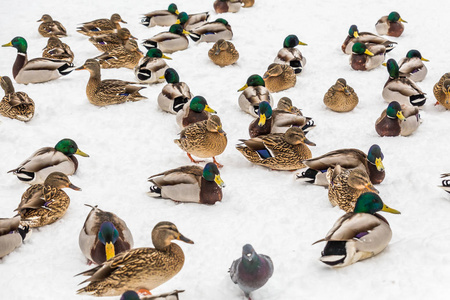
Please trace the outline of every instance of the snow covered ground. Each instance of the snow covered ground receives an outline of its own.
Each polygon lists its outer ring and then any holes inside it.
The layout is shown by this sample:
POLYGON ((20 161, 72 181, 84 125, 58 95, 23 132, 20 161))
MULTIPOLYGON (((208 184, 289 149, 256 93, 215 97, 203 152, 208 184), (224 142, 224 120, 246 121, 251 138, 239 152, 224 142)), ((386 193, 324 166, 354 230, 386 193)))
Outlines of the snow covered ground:
MULTIPOLYGON (((253 300, 284 299, 376 299, 394 299, 399 297, 413 299, 447 299, 450 293, 446 286, 450 279, 449 232, 448 213, 450 206, 449 195, 437 187, 440 183, 439 174, 450 171, 447 154, 450 146, 448 112, 435 104, 432 87, 448 69, 447 15, 450 1, 394 1, 382 0, 374 2, 334 1, 256 0, 255 6, 236 13, 219 15, 229 21, 234 31, 233 42, 241 56, 236 65, 220 68, 210 61, 206 53, 213 44, 190 44, 187 50, 171 54, 168 63, 190 87, 193 94, 204 96, 221 118, 229 143, 224 153, 216 159, 224 165, 221 175, 226 184, 223 201, 212 206, 181 204, 148 197, 147 177, 162 171, 190 163, 186 155, 173 142, 179 132, 174 116, 163 112, 158 107, 156 99, 164 84, 149 86, 142 92, 148 100, 100 108, 89 104, 85 92, 89 72, 75 72, 63 78, 43 84, 15 85, 16 90, 27 92, 36 104, 36 114, 29 124, 1 117, 0 130, 0 217, 10 217, 28 186, 7 173, 40 147, 53 146, 62 138, 72 138, 90 158, 79 158, 79 170, 70 180, 83 191, 65 190, 71 198, 71 205, 63 220, 35 231, 24 245, 0 261, 1 279, 0 299, 93 299, 88 296, 77 296, 75 292, 83 278, 73 276, 89 268, 78 244, 78 234, 89 211, 86 203, 114 212, 126 221, 134 236, 135 247, 151 246, 151 230, 157 222, 165 220, 175 223, 180 232, 194 241, 194 245, 180 243, 187 260, 180 274, 153 291, 157 293, 178 289, 186 289, 180 299, 243 299, 243 294, 231 281, 227 272, 233 260, 239 257, 244 244, 251 243, 258 252, 271 256, 275 266, 274 275, 265 286, 253 294, 253 300), (318 126, 307 137, 318 145, 310 148, 314 157, 339 148, 356 148, 367 151, 372 144, 380 144, 385 157, 386 179, 377 188, 386 204, 401 211, 401 215, 384 214, 391 224, 393 235, 390 245, 378 256, 342 269, 330 269, 318 260, 323 244, 310 245, 323 237, 343 212, 329 203, 326 190, 320 187, 302 184, 294 180, 294 172, 272 171, 249 163, 234 147, 240 138, 248 138, 248 125, 253 118, 239 109, 237 89, 244 85, 248 76, 255 73, 262 75, 277 53, 287 34, 295 34, 309 45, 301 48, 308 61, 294 88, 273 94, 275 101, 284 96, 290 97, 305 115, 313 117, 318 126), (419 85, 430 97, 421 112, 423 125, 410 137, 381 138, 375 132, 373 124, 387 104, 380 95, 389 74, 383 66, 369 72, 353 72, 340 48, 350 25, 356 24, 360 31, 374 32, 376 20, 395 9, 408 22, 401 38, 391 38, 399 44, 387 57, 399 60, 409 49, 417 49, 429 60, 427 77, 419 85), (358 94, 361 103, 351 112, 340 114, 326 109, 322 101, 324 94, 339 76, 345 78, 358 94)), ((159 9, 166 9, 170 1, 47 1, 2 1, 0 43, 8 43, 15 35, 27 38, 29 59, 39 56, 47 40, 38 34, 36 21, 46 12, 67 27, 69 36, 63 39, 73 50, 77 67, 100 53, 75 28, 79 23, 105 17, 117 12, 129 23, 125 25, 140 41, 168 28, 147 28, 139 24, 142 14, 159 9)), ((179 10, 190 13, 210 11, 212 21, 218 17, 212 9, 213 1, 192 0, 177 2, 179 10)), ((12 77, 11 68, 16 56, 16 49, 0 48, 0 75, 12 77)), ((127 69, 102 70, 103 78, 134 80, 134 73, 127 69)))

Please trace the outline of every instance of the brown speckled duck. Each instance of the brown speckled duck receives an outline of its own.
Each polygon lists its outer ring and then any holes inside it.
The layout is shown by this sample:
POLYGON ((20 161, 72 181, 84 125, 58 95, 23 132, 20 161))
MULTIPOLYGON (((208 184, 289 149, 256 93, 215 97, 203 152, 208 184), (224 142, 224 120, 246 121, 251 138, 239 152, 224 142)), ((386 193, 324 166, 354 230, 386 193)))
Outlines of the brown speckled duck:
POLYGON ((239 53, 231 42, 220 39, 213 46, 208 52, 208 56, 212 62, 221 67, 227 66, 235 63, 239 58, 239 53))
POLYGON ((66 175, 60 172, 52 172, 46 179, 43 184, 37 184, 33 185, 26 190, 22 196, 20 204, 16 210, 21 218, 20 224, 32 228, 44 226, 55 222, 63 217, 69 207, 70 199, 66 193, 60 189, 65 188, 70 188, 76 190, 81 190, 80 188, 72 184, 66 175))
POLYGON ((88 59, 83 66, 76 69, 77 70, 88 70, 90 73, 90 77, 86 89, 87 99, 93 104, 99 106, 103 106, 122 103, 129 101, 137 101, 148 98, 138 92, 145 87, 133 85, 137 83, 119 80, 101 80, 100 66, 99 62, 93 59, 88 59))
POLYGON ((113 33, 117 32, 121 27, 119 23, 128 23, 124 21, 119 14, 115 13, 108 19, 98 19, 88 22, 82 23, 80 27, 77 28, 77 32, 89 36, 95 36, 113 33))
POLYGON ((183 129, 191 124, 202 121, 206 120, 210 117, 211 113, 216 113, 216 111, 211 108, 208 104, 206 100, 203 96, 194 96, 188 103, 184 104, 183 109, 179 110, 176 117, 176 121, 180 128, 183 129))
POLYGON ((418 128, 421 123, 419 112, 419 108, 414 106, 408 105, 401 106, 397 101, 392 101, 377 120, 375 124, 375 128, 377 132, 380 136, 409 136, 418 128))
POLYGON ((398 37, 403 33, 404 29, 404 25, 401 23, 408 23, 400 17, 399 13, 392 11, 388 16, 384 16, 379 19, 375 25, 377 33, 381 35, 386 35, 396 37, 398 37))
POLYGON ((450 73, 445 73, 435 85, 434 84, 433 91, 434 95, 437 101, 436 104, 440 104, 444 106, 446 109, 450 109, 450 73))
POLYGON ((302 161, 311 157, 311 152, 306 145, 316 146, 305 137, 301 128, 293 127, 287 130, 284 134, 280 133, 276 133, 260 136, 246 140, 239 140, 242 142, 236 145, 236 149, 243 154, 246 159, 253 163, 270 168, 274 170, 288 170, 293 171, 304 167, 305 166, 302 161))
POLYGON ((185 202, 205 204, 213 204, 218 201, 222 201, 222 187, 225 186, 217 166, 213 163, 207 163, 204 168, 197 166, 185 166, 163 172, 149 177, 149 181, 155 184, 150 189, 149 195, 153 197, 158 197, 167 198, 177 202, 185 202))
POLYGON ((15 92, 15 90, 11 80, 8 76, 0 76, 0 84, 5 93, 5 95, 0 102, 0 114, 11 119, 15 119, 26 122, 30 120, 34 116, 35 106, 34 101, 24 92, 15 92))
POLYGON ((81 283, 90 282, 87 286, 78 290, 77 294, 84 294, 96 296, 115 296, 120 295, 128 290, 136 290, 143 289, 152 290, 170 279, 178 273, 183 267, 185 258, 181 247, 171 241, 174 240, 180 240, 190 244, 194 244, 191 240, 182 235, 174 224, 170 222, 160 222, 152 229, 152 240, 155 248, 144 247, 132 249, 128 251, 120 253, 113 258, 94 268, 78 274, 81 275, 91 276, 81 283))
POLYGON ((269 66, 266 72, 264 73, 263 78, 265 82, 267 89, 271 92, 277 92, 288 89, 296 85, 296 75, 293 69, 289 65, 283 64, 273 63, 269 65, 269 66))
POLYGON ((139 62, 142 57, 143 57, 143 53, 140 51, 136 41, 131 39, 126 41, 124 45, 116 47, 113 49, 100 55, 93 58, 98 61, 101 67, 105 69, 110 68, 122 68, 134 69, 139 62))
POLYGON ((215 12, 219 14, 222 13, 230 12, 235 13, 239 11, 242 5, 242 0, 215 0, 214 4, 213 5, 215 12))
POLYGON ((339 78, 336 82, 327 92, 324 96, 323 103, 330 109, 337 112, 347 112, 353 110, 357 105, 359 101, 358 97, 353 88, 347 85, 346 79, 339 78))
POLYGON ((47 42, 46 46, 43 50, 42 57, 50 58, 53 59, 64 60, 69 62, 72 63, 74 58, 74 53, 73 53, 68 45, 62 42, 59 38, 55 37, 50 37, 47 42))
POLYGON ((364 44, 359 42, 355 42, 352 48, 352 53, 349 60, 350 66, 355 70, 359 70, 364 71, 371 70, 381 65, 385 58, 386 49, 383 45, 369 44, 364 44))
POLYGON ((59 22, 55 20, 53 20, 51 16, 47 14, 44 14, 38 22, 43 22, 39 25, 38 32, 44 37, 63 37, 67 36, 67 33, 65 27, 59 22))
POLYGON ((129 39, 137 39, 131 35, 130 31, 126 28, 121 28, 115 33, 111 33, 98 36, 93 36, 88 39, 99 51, 103 52, 107 52, 112 50, 117 47, 125 45, 129 39))

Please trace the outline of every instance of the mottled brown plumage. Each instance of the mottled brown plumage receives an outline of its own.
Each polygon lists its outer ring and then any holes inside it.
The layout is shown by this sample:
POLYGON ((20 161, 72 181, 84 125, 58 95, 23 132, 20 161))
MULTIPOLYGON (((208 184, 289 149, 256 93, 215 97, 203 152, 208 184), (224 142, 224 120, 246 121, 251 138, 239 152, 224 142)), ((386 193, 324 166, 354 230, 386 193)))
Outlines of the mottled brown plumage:
POLYGON ((446 109, 450 109, 450 73, 445 73, 435 85, 434 84, 433 91, 434 95, 438 103, 444 106, 446 109))
POLYGON ((359 101, 358 97, 353 88, 347 85, 346 80, 340 77, 336 82, 327 92, 324 96, 323 103, 330 109, 337 112, 347 112, 352 110, 355 108, 359 101))
POLYGON ((46 46, 43 50, 42 57, 50 58, 53 59, 64 60, 69 62, 72 63, 74 58, 74 53, 73 53, 68 45, 62 42, 59 38, 55 37, 50 37, 47 42, 46 46))
POLYGON ((126 28, 121 28, 115 33, 111 33, 98 36, 92 36, 89 40, 99 51, 103 52, 107 52, 112 50, 117 47, 125 45, 129 39, 137 39, 131 35, 130 31, 126 28))
POLYGON ((59 22, 55 20, 53 20, 51 16, 47 14, 44 14, 38 22, 43 22, 39 25, 38 32, 44 37, 63 37, 67 36, 66 30, 64 26, 59 22))
POLYGON ((77 32, 89 36, 97 36, 117 32, 121 27, 119 22, 126 23, 119 14, 115 13, 111 17, 110 19, 98 19, 88 22, 82 23, 80 27, 77 28, 77 32))
POLYGON ((267 89, 271 92, 277 92, 288 89, 296 85, 296 75, 293 69, 288 65, 284 64, 272 63, 268 68, 263 77, 267 89))
POLYGON ((239 53, 231 42, 220 39, 213 46, 208 52, 209 57, 213 63, 222 67, 230 65, 236 62, 239 58, 239 53))
POLYGON ((128 39, 123 46, 119 46, 94 58, 99 62, 101 68, 122 68, 134 69, 135 67, 143 56, 143 53, 140 51, 136 41, 131 39, 128 39))
POLYGON ((239 11, 242 5, 242 1, 240 0, 216 0, 213 5, 215 12, 219 14, 222 13, 230 12, 235 13, 239 11))
POLYGON ((15 92, 11 79, 7 76, 0 77, 0 84, 3 90, 5 91, 5 95, 0 102, 0 114, 6 117, 26 122, 30 120, 34 116, 35 106, 34 101, 24 92, 15 92))
POLYGON ((255 1, 256 0, 242 0, 243 6, 241 7, 252 7, 254 5, 255 1))

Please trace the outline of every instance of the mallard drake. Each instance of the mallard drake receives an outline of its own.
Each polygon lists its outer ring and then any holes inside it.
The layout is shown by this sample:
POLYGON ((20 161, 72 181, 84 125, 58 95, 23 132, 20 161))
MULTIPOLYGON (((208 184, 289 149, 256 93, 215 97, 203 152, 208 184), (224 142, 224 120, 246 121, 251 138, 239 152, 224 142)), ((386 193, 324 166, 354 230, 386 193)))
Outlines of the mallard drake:
POLYGON ((197 122, 206 120, 210 117, 211 113, 216 113, 216 111, 211 108, 208 104, 206 100, 203 96, 194 96, 190 101, 185 104, 182 109, 177 112, 176 121, 180 128, 183 129, 189 125, 197 122))
POLYGON ((57 171, 69 175, 74 174, 78 167, 78 160, 72 155, 76 154, 85 157, 89 157, 89 155, 80 150, 75 142, 70 139, 62 139, 53 147, 47 147, 41 148, 24 161, 15 169, 9 171, 8 173, 13 172, 13 174, 17 176, 19 180, 24 181, 30 184, 36 184, 43 183, 48 176, 50 174, 57 171))
POLYGON ((245 112, 255 117, 258 117, 258 112, 259 104, 264 101, 269 102, 270 105, 273 106, 273 97, 265 86, 265 82, 262 77, 256 74, 252 74, 254 75, 249 76, 245 85, 237 91, 243 91, 239 97, 238 101, 241 109, 245 112))
POLYGON ((350 65, 354 70, 358 70, 365 71, 371 70, 381 65, 385 58, 386 49, 383 45, 369 44, 364 44, 356 41, 352 47, 352 53, 349 60, 350 65))
POLYGON ((418 128, 422 121, 420 118, 419 111, 418 107, 408 105, 403 107, 396 101, 392 101, 377 120, 375 124, 375 128, 377 132, 380 136, 409 136, 418 128))
POLYGON ((214 43, 221 39, 228 40, 232 40, 233 34, 230 24, 224 18, 219 18, 214 21, 206 23, 192 30, 190 36, 193 41, 198 42, 203 42, 214 43))
POLYGON ((12 69, 12 73, 14 78, 17 83, 25 84, 32 83, 39 83, 53 80, 70 73, 73 69, 73 64, 66 61, 46 58, 35 58, 28 61, 27 54, 27 41, 22 37, 17 36, 12 41, 7 44, 2 45, 2 47, 13 47, 17 49, 18 53, 12 69))
POLYGON ((177 202, 188 202, 204 204, 215 204, 215 202, 222 200, 222 189, 225 185, 221 177, 217 166, 213 163, 207 163, 204 168, 197 166, 184 166, 166 171, 149 177, 149 181, 154 184, 150 189, 149 195, 153 197, 158 197, 167 198, 177 202))
POLYGON ((384 156, 379 146, 375 144, 370 147, 368 154, 367 154, 357 149, 341 149, 329 152, 321 156, 305 160, 303 162, 309 169, 297 176, 297 178, 309 183, 312 183, 324 186, 328 186, 328 182, 326 179, 326 171, 331 167, 338 165, 346 169, 354 169, 356 168, 364 170, 368 174, 370 179, 373 184, 379 184, 384 180, 385 174, 384 167, 382 163, 384 156))
POLYGON ((254 5, 255 1, 256 0, 241 0, 243 4, 242 8, 243 7, 252 7, 254 5))
POLYGON ((235 13, 239 11, 242 5, 242 0, 215 0, 214 4, 213 5, 215 12, 219 14, 222 13, 230 12, 235 13))
POLYGON ((376 35, 369 32, 359 32, 356 25, 351 25, 349 30, 348 35, 341 47, 342 51, 346 54, 352 54, 352 48, 355 42, 360 42, 366 44, 375 44, 382 45, 386 48, 386 52, 391 51, 397 43, 386 39, 376 35))
POLYGON ((184 290, 176 290, 166 293, 156 295, 146 296, 141 296, 136 292, 132 290, 129 290, 122 294, 120 300, 179 300, 179 298, 178 294, 184 292, 184 290))
POLYGON ((20 226, 20 216, 16 216, 12 218, 0 218, 0 259, 12 252, 17 248, 21 246, 24 240, 31 235, 31 231, 28 226, 20 226))
POLYGON ((100 66, 99 62, 94 59, 88 59, 83 66, 82 66, 75 70, 88 70, 90 73, 90 77, 86 88, 86 92, 89 102, 95 105, 100 106, 123 103, 129 101, 137 101, 148 98, 138 92, 145 87, 133 85, 137 83, 113 79, 107 80, 101 80, 100 66))
POLYGON ((36 22, 43 22, 39 25, 38 32, 44 37, 63 37, 67 36, 67 33, 65 27, 59 22, 55 20, 53 20, 51 16, 47 14, 45 14, 36 22))
POLYGON ((386 35, 396 37, 398 37, 403 33, 404 29, 404 25, 401 23, 407 23, 407 21, 403 20, 397 12, 393 11, 388 16, 384 16, 379 19, 375 25, 377 33, 381 35, 386 35))
POLYGON ((165 79, 160 77, 163 77, 165 72, 169 67, 166 63, 164 59, 168 59, 171 60, 171 58, 163 54, 160 49, 154 48, 148 50, 145 56, 139 61, 134 70, 137 79, 142 83, 146 83, 151 84, 155 83, 164 82, 165 79))
POLYGON ((169 29, 169 31, 159 33, 149 39, 144 40, 143 44, 145 48, 150 49, 155 48, 159 48, 162 52, 167 53, 172 53, 177 51, 184 50, 188 48, 189 42, 185 35, 190 35, 191 33, 183 29, 183 27, 179 24, 173 24, 169 29))
POLYGON ((322 253, 320 260, 324 263, 333 267, 344 267, 352 264, 358 261, 369 258, 376 255, 385 249, 392 237, 392 232, 386 219, 375 212, 383 211, 395 214, 400 214, 400 212, 385 205, 379 196, 374 193, 368 192, 360 195, 357 201, 353 212, 348 212, 337 220, 324 239, 321 239, 313 244, 324 241, 327 242, 322 253))
MULTIPOLYGON (((450 193, 450 180, 448 179, 443 179, 442 182, 442 186, 438 186, 443 189, 447 192, 450 193)), ((450 173, 443 173, 445 174, 441 174, 441 178, 445 178, 450 177, 450 173)))
POLYGON ((296 85, 296 76, 294 70, 288 65, 275 63, 271 63, 265 73, 264 72, 263 78, 265 82, 267 89, 271 92, 277 92, 288 89, 296 85))
POLYGON ((168 68, 165 72, 163 78, 166 78, 167 84, 163 88, 161 92, 158 96, 158 105, 162 110, 170 113, 175 114, 182 109, 184 104, 188 102, 193 96, 187 84, 183 82, 180 82, 178 73, 172 68, 168 68))
POLYGON ((334 167, 330 167, 327 171, 326 177, 329 184, 328 189, 328 196, 330 203, 334 206, 339 206, 339 208, 347 212, 353 212, 357 199, 362 193, 371 191, 372 192, 379 193, 373 186, 368 175, 365 170, 356 168, 347 170, 342 168, 339 164, 334 167))
POLYGON ((426 101, 426 97, 424 92, 410 79, 400 75, 399 71, 399 67, 394 59, 389 59, 386 64, 389 75, 389 78, 383 87, 382 96, 386 102, 391 103, 389 102, 396 101, 403 105, 411 105, 420 107, 424 105, 426 101))
POLYGON ((236 145, 236 149, 243 154, 246 159, 253 163, 270 168, 274 170, 296 170, 305 167, 301 160, 311 158, 311 152, 306 145, 316 146, 305 137, 301 128, 293 127, 287 130, 284 134, 280 133, 274 133, 260 136, 246 140, 239 140, 242 142, 236 145))
POLYGON ((21 218, 20 224, 24 226, 28 226, 32 228, 40 227, 46 225, 51 224, 62 218, 68 209, 70 202, 70 198, 65 192, 60 189, 65 188, 70 188, 78 191, 82 189, 72 184, 66 175, 61 172, 53 172, 48 175, 43 184, 34 184, 27 189, 22 196, 20 204, 16 210, 21 218))
POLYGON ((68 45, 62 42, 56 37, 50 37, 47 42, 47 46, 43 49, 42 57, 44 57, 48 58, 69 61, 67 62, 72 63, 74 58, 74 53, 73 53, 68 45))
POLYGON ((191 154, 201 158, 205 158, 212 157, 215 164, 220 168, 224 166, 216 162, 215 156, 219 155, 225 150, 227 143, 226 133, 222 130, 222 124, 220 118, 216 115, 211 115, 208 120, 197 122, 190 125, 183 129, 180 133, 180 138, 173 140, 181 149, 185 151, 192 162, 197 163, 202 161, 197 161, 192 158, 191 154))
POLYGON ((160 222, 152 229, 152 240, 155 248, 137 248, 118 254, 113 258, 94 268, 78 274, 81 275, 91 276, 81 283, 90 282, 87 286, 78 290, 77 294, 87 294, 97 296, 114 296, 119 295, 128 290, 136 290, 144 288, 150 290, 155 288, 167 281, 177 274, 182 268, 185 260, 183 251, 177 244, 170 242, 176 239, 191 244, 195 243, 182 235, 174 224, 170 222, 160 222))
POLYGON ((134 69, 137 65, 142 57, 143 57, 143 53, 139 49, 137 42, 133 40, 127 40, 123 46, 118 46, 113 49, 93 58, 98 61, 101 67, 105 69, 110 68, 120 68, 122 67, 130 69, 134 69))
POLYGON ((182 25, 185 30, 190 31, 208 22, 209 16, 209 12, 208 12, 193 14, 188 15, 186 12, 181 12, 180 14, 179 12, 177 19, 175 23, 178 24, 182 25))
POLYGON ((250 300, 250 293, 260 288, 265 285, 272 275, 274 270, 273 262, 269 256, 262 254, 258 254, 250 244, 243 245, 242 253, 242 257, 234 260, 229 270, 230 276, 232 281, 239 286, 240 289, 244 292, 245 296, 250 300))
POLYGON ((408 77, 415 82, 419 82, 423 80, 427 73, 427 68, 422 61, 430 61, 422 57, 421 53, 417 50, 409 50, 405 57, 401 58, 398 63, 399 67, 399 72, 403 74, 408 77))
POLYGON ((89 261, 97 264, 101 264, 118 254, 122 252, 130 250, 133 246, 133 238, 131 233, 125 222, 115 214, 110 212, 104 211, 95 206, 86 205, 92 208, 85 221, 79 235, 79 245, 82 252, 89 261))
POLYGON ((306 59, 299 50, 295 47, 298 45, 308 45, 300 41, 296 35, 288 35, 284 40, 283 44, 283 48, 279 50, 277 56, 274 60, 275 63, 286 64, 290 66, 294 70, 295 74, 299 74, 302 72, 303 68, 306 64, 306 59))
POLYGON ((145 14, 145 15, 141 20, 141 24, 148 27, 161 26, 170 26, 176 22, 178 14, 179 14, 177 6, 175 3, 171 3, 168 7, 168 9, 166 10, 158 10, 145 14))
POLYGON ((239 53, 231 42, 220 39, 213 46, 208 52, 208 56, 213 63, 222 67, 230 65, 235 63, 239 58, 239 53))
POLYGON ((347 85, 346 80, 340 77, 333 86, 331 86, 325 95, 323 101, 326 106, 333 111, 340 112, 347 112, 353 110, 357 105, 359 101, 358 97, 353 88, 347 85))
POLYGON ((121 28, 119 22, 127 24, 121 17, 118 13, 114 13, 110 19, 98 19, 88 22, 82 23, 80 27, 77 28, 77 32, 89 36, 95 36, 118 32, 117 31, 121 28))
POLYGON ((434 84, 433 91, 434 95, 437 101, 436 104, 440 104, 444 106, 446 109, 450 109, 450 73, 445 73, 435 85, 434 84))
POLYGON ((104 34, 99 36, 93 36, 88 39, 99 51, 103 52, 107 52, 112 50, 119 46, 123 46, 131 39, 137 39, 131 35, 130 31, 126 28, 121 28, 115 33, 104 34))
POLYGON ((0 76, 0 84, 5 93, 5 95, 0 102, 0 114, 11 119, 15 119, 26 122, 30 120, 34 115, 35 108, 35 104, 33 100, 24 92, 15 92, 15 90, 11 80, 8 76, 0 76))

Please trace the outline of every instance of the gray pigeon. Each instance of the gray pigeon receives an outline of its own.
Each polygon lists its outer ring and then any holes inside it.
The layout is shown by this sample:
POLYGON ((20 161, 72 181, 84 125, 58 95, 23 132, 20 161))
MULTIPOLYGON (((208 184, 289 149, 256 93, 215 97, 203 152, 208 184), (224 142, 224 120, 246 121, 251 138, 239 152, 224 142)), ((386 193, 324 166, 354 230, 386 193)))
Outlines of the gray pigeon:
POLYGON ((232 281, 239 286, 249 300, 251 300, 250 293, 262 287, 272 275, 274 270, 273 263, 270 257, 262 254, 258 255, 250 244, 243 245, 242 257, 233 262, 229 270, 232 281))

